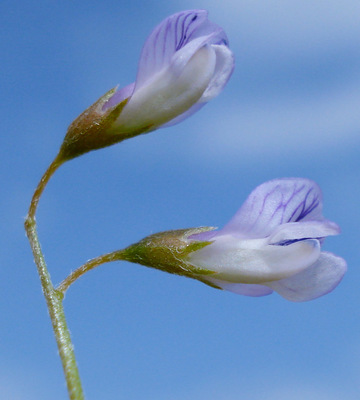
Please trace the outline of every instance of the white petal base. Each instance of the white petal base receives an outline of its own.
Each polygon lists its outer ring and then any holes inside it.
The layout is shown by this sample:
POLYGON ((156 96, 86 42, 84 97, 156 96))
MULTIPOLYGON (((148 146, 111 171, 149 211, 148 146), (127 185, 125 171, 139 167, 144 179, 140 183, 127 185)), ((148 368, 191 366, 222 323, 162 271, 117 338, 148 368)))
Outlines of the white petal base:
POLYGON ((313 264, 318 258, 320 254, 320 244, 318 240, 312 239, 300 241, 286 246, 267 245, 267 239, 258 239, 242 240, 230 235, 216 236, 214 242, 200 250, 190 254, 188 258, 188 262, 196 267, 208 269, 216 273, 215 278, 220 280, 229 282, 238 283, 255 284, 287 278, 296 274, 304 270, 313 264))
POLYGON ((136 87, 132 96, 115 123, 116 129, 131 130, 141 130, 148 131, 152 130, 182 114, 190 108, 197 102, 204 92, 213 76, 216 63, 216 55, 212 47, 207 45, 198 50, 191 58, 183 69, 178 67, 182 60, 182 50, 177 53, 171 65, 158 73, 148 84, 137 89, 136 87))

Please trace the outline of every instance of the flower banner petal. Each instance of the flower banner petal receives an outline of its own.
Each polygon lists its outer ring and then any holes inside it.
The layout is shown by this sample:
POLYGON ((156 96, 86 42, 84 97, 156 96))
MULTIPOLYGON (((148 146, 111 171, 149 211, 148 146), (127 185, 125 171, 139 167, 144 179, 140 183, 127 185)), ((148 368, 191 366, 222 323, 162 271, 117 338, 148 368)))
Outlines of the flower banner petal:
POLYGON ((269 181, 257 187, 249 196, 243 205, 226 226, 221 230, 221 234, 226 233, 230 233, 239 237, 257 238, 269 236, 275 228, 282 224, 289 222, 295 222, 307 220, 322 220, 322 196, 321 191, 317 184, 313 181, 301 178, 285 178, 269 181))
POLYGON ((217 43, 227 43, 227 38, 225 33, 222 28, 207 19, 208 12, 204 10, 190 10, 178 13, 171 16, 158 25, 152 32, 145 43, 140 58, 136 83, 136 90, 144 85, 165 67, 169 66, 175 53, 181 52, 181 58, 182 66, 186 64, 192 56, 198 49, 206 44, 217 43), (184 52, 183 49, 189 44, 191 45, 184 52))

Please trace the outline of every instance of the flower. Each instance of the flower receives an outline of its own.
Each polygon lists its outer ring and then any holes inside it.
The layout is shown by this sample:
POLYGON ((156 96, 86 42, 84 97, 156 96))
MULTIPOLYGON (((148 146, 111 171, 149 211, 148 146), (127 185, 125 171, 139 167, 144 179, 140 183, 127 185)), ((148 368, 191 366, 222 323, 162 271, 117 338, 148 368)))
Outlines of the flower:
POLYGON ((206 10, 190 10, 177 13, 167 18, 155 28, 146 41, 141 53, 136 81, 121 89, 115 88, 102 97, 71 124, 60 151, 63 159, 70 159, 88 151, 111 145, 128 138, 166 126, 176 124, 194 113, 210 100, 219 94, 231 76, 234 66, 234 57, 228 46, 228 39, 222 28, 208 20, 206 10))
POLYGON ((114 124, 114 129, 118 132, 138 131, 147 132, 169 123, 174 124, 191 115, 207 102, 219 94, 229 79, 234 67, 234 57, 228 46, 228 39, 223 29, 207 19, 208 12, 204 10, 190 10, 175 14, 167 18, 155 28, 146 41, 141 53, 136 81, 122 89, 116 91, 114 95, 104 104, 103 108, 108 109, 128 98, 127 103, 114 124))
POLYGON ((187 262, 196 268, 214 271, 213 275, 202 276, 202 280, 228 291, 249 296, 265 296, 275 291, 286 299, 293 301, 305 301, 314 299, 330 292, 338 285, 346 271, 346 261, 331 253, 320 250, 325 237, 338 234, 340 230, 336 224, 325 219, 322 215, 322 194, 316 183, 303 178, 285 178, 269 181, 259 186, 253 191, 233 218, 221 230, 198 233, 187 237, 191 241, 201 242, 208 241, 209 245, 190 253, 187 257, 187 262))
POLYGON ((258 186, 250 195, 236 214, 224 228, 217 231, 210 227, 193 228, 160 232, 149 236, 123 250, 116 253, 110 260, 126 260, 170 273, 196 279, 213 287, 248 296, 262 296, 270 294, 275 291, 285 298, 292 301, 308 301, 329 293, 338 285, 346 271, 346 263, 343 259, 320 249, 325 237, 338 234, 340 230, 336 224, 322 217, 322 195, 320 189, 315 182, 300 178, 285 178, 270 181, 258 186))

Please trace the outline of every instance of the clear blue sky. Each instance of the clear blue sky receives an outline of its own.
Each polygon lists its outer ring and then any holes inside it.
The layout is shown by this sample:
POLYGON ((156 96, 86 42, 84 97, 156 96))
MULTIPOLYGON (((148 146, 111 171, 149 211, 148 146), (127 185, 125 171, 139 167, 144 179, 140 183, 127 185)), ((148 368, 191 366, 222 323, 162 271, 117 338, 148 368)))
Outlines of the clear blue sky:
POLYGON ((181 400, 358 400, 360 343, 359 297, 360 97, 360 4, 358 0, 244 1, 235 0, 99 1, 2 1, 0 8, 1 155, 2 209, 1 271, 0 398, 13 400, 66 399, 66 392, 59 359, 31 253, 23 231, 23 221, 33 191, 44 170, 56 154, 69 123, 92 102, 116 84, 123 86, 134 81, 140 49, 150 30, 166 16, 183 9, 207 8, 212 20, 225 28, 236 57, 236 69, 225 91, 193 117, 179 125, 136 138, 110 148, 89 153, 64 165, 55 175, 41 199, 38 216, 40 238, 53 280, 58 282, 89 258, 123 247, 157 231, 205 225, 223 226, 254 187, 270 178, 300 176, 315 180, 324 192, 324 215, 342 226, 342 235, 326 239, 325 249, 346 258, 350 270, 336 291, 318 300, 300 304, 290 303, 275 294, 264 298, 248 298, 210 288, 198 282, 127 263, 112 263, 91 272, 69 289, 65 304, 87 400, 181 400))

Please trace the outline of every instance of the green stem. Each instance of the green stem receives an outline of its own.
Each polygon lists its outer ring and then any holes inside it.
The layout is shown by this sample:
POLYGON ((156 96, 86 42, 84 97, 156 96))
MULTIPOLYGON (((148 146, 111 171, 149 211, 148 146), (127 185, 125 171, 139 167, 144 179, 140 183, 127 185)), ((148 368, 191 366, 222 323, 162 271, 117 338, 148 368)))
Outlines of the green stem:
POLYGON ((114 261, 125 260, 124 256, 126 251, 120 250, 109 253, 105 254, 90 260, 78 268, 74 271, 65 279, 57 286, 57 291, 64 294, 72 283, 74 283, 76 280, 87 272, 105 263, 114 261))
POLYGON ((36 226, 35 215, 39 199, 46 185, 53 174, 62 163, 56 158, 45 173, 34 193, 30 206, 28 215, 25 221, 25 227, 39 275, 44 296, 45 297, 51 320, 66 380, 70 400, 83 400, 84 396, 82 388, 70 335, 66 322, 63 305, 63 293, 55 289, 52 283, 45 261, 38 238, 36 226))

